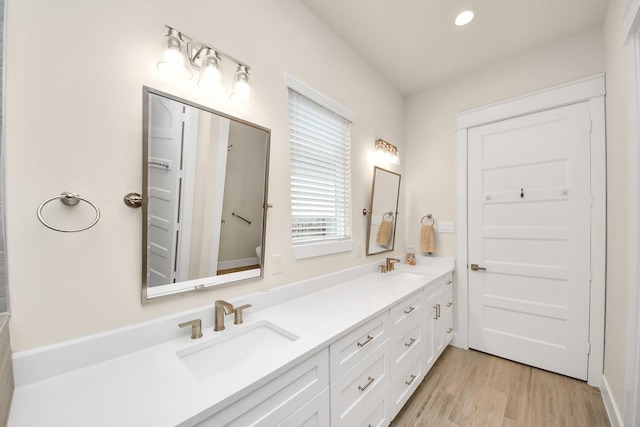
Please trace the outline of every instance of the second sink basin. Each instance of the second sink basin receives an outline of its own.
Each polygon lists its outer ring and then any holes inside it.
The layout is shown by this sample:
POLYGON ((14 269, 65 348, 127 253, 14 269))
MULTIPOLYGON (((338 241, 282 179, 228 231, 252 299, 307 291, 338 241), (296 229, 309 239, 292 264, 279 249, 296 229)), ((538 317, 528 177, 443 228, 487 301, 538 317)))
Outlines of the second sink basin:
POLYGON ((236 330, 232 330, 232 325, 218 337, 210 339, 181 350, 176 353, 184 365, 198 378, 205 378, 223 371, 259 362, 263 358, 271 352, 279 349, 283 346, 298 339, 298 336, 268 321, 260 321, 253 324, 245 326, 236 330))

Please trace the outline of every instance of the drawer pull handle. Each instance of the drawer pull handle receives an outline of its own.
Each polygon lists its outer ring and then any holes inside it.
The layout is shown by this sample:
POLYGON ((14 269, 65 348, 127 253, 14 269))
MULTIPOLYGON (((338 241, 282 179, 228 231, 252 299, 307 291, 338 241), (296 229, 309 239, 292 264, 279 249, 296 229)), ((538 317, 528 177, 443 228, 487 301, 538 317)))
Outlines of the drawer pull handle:
POLYGON ((411 385, 416 378, 416 375, 411 375, 411 377, 409 381, 405 381, 405 384, 409 386, 411 385))
POLYGON ((436 320, 438 319, 438 306, 437 304, 433 306, 434 311, 434 315, 433 319, 436 320))
POLYGON ((453 328, 449 328, 447 331, 448 334, 452 332, 453 330, 453 328))
POLYGON ((411 338, 409 342, 404 344, 406 345, 404 346, 410 347, 414 344, 416 340, 415 338, 411 338))
POLYGON ((453 304, 453 302, 449 302, 447 305, 447 307, 451 307, 453 304))
POLYGON ((367 340, 362 343, 358 342, 357 344, 359 347, 363 347, 373 340, 374 338, 373 336, 367 335, 367 340))
POLYGON ((405 315, 406 314, 409 314, 415 310, 415 307, 411 307, 411 305, 408 310, 404 310, 405 315))
POLYGON ((363 386, 358 386, 358 389, 361 391, 365 391, 375 380, 375 378, 369 376, 367 384, 363 386))

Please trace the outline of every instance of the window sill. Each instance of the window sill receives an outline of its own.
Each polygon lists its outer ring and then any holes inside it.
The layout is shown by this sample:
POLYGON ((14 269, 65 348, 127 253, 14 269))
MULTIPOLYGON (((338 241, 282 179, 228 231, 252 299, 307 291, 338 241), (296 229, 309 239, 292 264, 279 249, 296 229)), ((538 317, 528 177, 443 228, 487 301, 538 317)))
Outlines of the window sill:
POLYGON ((293 248, 294 255, 297 260, 333 254, 352 251, 353 247, 353 240, 342 240, 340 241, 333 241, 313 243, 294 245, 293 248))

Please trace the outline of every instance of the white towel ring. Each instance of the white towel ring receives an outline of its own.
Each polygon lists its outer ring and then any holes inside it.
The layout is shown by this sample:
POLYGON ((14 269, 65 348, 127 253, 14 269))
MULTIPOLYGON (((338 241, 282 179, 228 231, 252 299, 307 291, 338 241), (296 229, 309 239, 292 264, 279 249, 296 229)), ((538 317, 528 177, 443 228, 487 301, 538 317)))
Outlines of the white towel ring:
POLYGON ((432 215, 430 213, 422 217, 421 222, 422 225, 435 225, 435 220, 432 215), (425 217, 426 218, 431 220, 431 224, 425 224, 424 221, 425 217))
POLYGON ((62 232, 77 232, 86 230, 94 226, 100 220, 100 212, 98 207, 92 202, 84 198, 73 192, 63 192, 62 194, 49 198, 40 204, 37 210, 37 216, 41 223, 51 230, 62 232), (64 229, 56 227, 48 223, 44 218, 42 214, 42 210, 47 203, 60 198, 61 202, 69 206, 76 206, 80 201, 84 201, 94 208, 96 215, 93 221, 88 225, 84 227, 73 229, 64 229))

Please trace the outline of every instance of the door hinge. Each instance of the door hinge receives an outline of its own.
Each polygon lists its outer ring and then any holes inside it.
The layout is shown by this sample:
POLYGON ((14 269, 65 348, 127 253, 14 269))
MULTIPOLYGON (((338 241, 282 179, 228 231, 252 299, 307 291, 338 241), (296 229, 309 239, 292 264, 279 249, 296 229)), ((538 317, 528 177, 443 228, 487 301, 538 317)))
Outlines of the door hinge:
POLYGON ((589 341, 587 344, 587 354, 589 355, 591 352, 591 344, 589 341))
POLYGON ((593 271, 591 270, 589 270, 589 281, 592 282, 593 278, 593 271))

